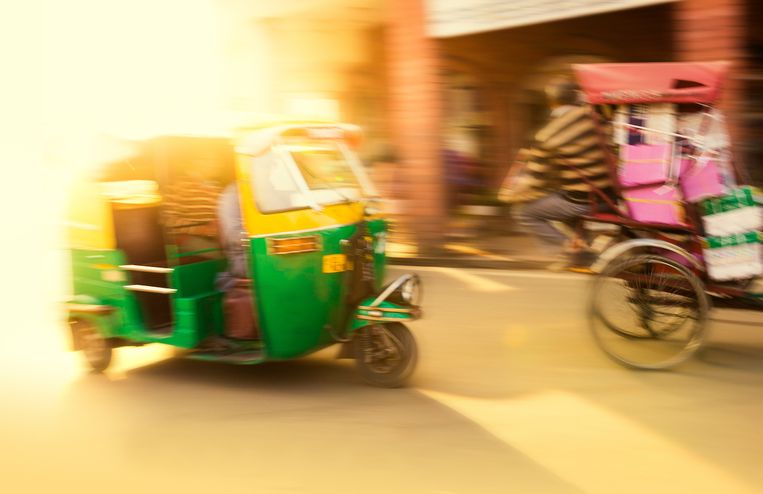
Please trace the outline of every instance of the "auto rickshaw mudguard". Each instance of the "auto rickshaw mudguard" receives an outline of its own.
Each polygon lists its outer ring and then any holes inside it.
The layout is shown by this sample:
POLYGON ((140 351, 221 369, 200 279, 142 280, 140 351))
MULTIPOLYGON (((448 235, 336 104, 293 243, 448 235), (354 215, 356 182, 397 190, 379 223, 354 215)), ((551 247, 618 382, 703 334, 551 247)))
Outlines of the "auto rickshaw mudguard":
POLYGON ((413 283, 420 291, 420 284, 419 277, 414 274, 405 274, 390 283, 377 295, 363 299, 357 307, 353 318, 347 332, 354 331, 362 327, 376 323, 409 321, 419 319, 422 315, 419 296, 414 297, 411 301, 415 300, 417 304, 407 303, 408 299, 399 296, 398 292, 408 283, 413 283))
MULTIPOLYGON (((387 301, 383 301, 374 307, 369 306, 376 300, 376 297, 370 297, 363 300, 356 310, 349 327, 347 333, 350 334, 364 327, 378 323, 398 322, 402 323, 420 318, 422 314, 420 307, 416 306, 405 306, 387 301)), ((341 359, 353 358, 353 353, 351 339, 342 342, 341 348, 336 358, 341 359)))
POLYGON ((370 306, 376 298, 371 297, 362 301, 356 310, 350 329, 350 333, 362 327, 379 322, 402 322, 415 320, 420 318, 422 314, 421 308, 417 306, 404 306, 387 301, 383 301, 375 306, 370 306))

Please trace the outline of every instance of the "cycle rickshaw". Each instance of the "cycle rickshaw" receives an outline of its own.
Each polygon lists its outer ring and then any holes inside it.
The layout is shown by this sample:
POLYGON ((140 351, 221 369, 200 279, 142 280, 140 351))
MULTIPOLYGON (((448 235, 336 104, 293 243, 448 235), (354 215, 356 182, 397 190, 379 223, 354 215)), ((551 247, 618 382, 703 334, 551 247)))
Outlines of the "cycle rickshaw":
POLYGON ((623 365, 643 369, 665 369, 684 362, 702 346, 708 330, 708 314, 713 306, 763 310, 763 295, 759 285, 763 267, 761 196, 756 188, 744 185, 746 174, 731 159, 729 139, 721 113, 715 108, 729 64, 723 62, 698 63, 589 64, 572 67, 597 123, 602 143, 607 149, 612 177, 618 189, 619 201, 614 201, 595 190, 599 202, 609 205, 606 214, 593 209, 583 224, 602 223, 619 226, 615 242, 602 253, 593 267, 594 275, 588 309, 589 325, 596 341, 606 354, 623 365))

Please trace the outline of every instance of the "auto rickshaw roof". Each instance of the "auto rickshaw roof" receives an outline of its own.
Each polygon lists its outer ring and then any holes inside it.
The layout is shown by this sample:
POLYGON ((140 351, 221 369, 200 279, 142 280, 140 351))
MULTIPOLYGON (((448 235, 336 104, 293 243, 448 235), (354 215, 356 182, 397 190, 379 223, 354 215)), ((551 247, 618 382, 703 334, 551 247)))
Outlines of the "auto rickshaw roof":
POLYGON ((574 71, 588 102, 592 104, 652 103, 664 102, 713 104, 719 97, 729 65, 726 61, 710 62, 625 63, 607 64, 577 64, 572 66, 574 71))
POLYGON ((360 137, 360 128, 356 125, 313 121, 306 121, 302 122, 292 122, 274 126, 266 126, 244 129, 237 140, 236 153, 254 156, 260 155, 283 138, 294 137, 302 137, 315 140, 336 140, 347 141, 354 144, 360 137))
POLYGON ((98 181, 143 180, 155 180, 161 183, 166 181, 167 173, 171 175, 181 169, 192 169, 195 163, 212 160, 232 163, 234 152, 249 155, 260 155, 283 137, 304 137, 310 139, 328 139, 348 141, 355 145, 360 137, 360 130, 357 126, 313 119, 265 119, 236 128, 229 132, 189 133, 170 133, 142 138, 129 138, 111 137, 110 147, 114 148, 118 144, 120 149, 104 157, 97 169, 96 173, 98 181))
MULTIPOLYGON (((103 160, 93 172, 97 181, 106 182, 132 180, 154 180, 162 186, 173 176, 184 170, 201 169, 209 166, 209 163, 227 164, 232 169, 234 160, 233 139, 222 134, 167 134, 138 139, 121 139, 121 153, 103 160)), ((226 166, 217 166, 221 171, 226 166)))

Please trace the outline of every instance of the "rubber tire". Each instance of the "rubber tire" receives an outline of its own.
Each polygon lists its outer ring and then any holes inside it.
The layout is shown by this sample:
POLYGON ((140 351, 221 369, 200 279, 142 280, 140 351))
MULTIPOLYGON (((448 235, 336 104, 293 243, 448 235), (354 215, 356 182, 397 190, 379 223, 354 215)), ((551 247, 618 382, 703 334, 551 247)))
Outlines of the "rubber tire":
POLYGON ((86 362, 94 373, 100 373, 106 370, 109 366, 112 360, 113 350, 112 346, 108 339, 102 337, 97 328, 91 323, 85 320, 78 319, 70 321, 74 338, 86 362))
MULTIPOLYGON (((641 255, 628 255, 610 262, 594 280, 588 305, 589 327, 597 345, 609 357, 616 362, 630 368, 644 370, 661 370, 674 367, 686 361, 697 352, 702 345, 707 335, 709 310, 711 309, 709 298, 705 293, 703 283, 697 276, 684 266, 677 262, 659 255, 645 254, 641 255), (624 358, 608 349, 601 340, 596 329, 597 319, 599 324, 603 324, 613 331, 611 324, 598 315, 595 304, 597 291, 600 287, 600 280, 626 266, 636 265, 641 262, 654 261, 655 260, 666 264, 677 270, 687 279, 698 302, 698 315, 697 326, 693 331, 692 338, 681 352, 671 358, 656 364, 645 364, 624 358)), ((628 332, 619 329, 614 331, 623 335, 628 332)))
POLYGON ((353 351, 357 368, 364 380, 369 384, 380 387, 391 388, 403 387, 414 371, 418 360, 418 348, 412 333, 404 324, 393 322, 381 324, 401 343, 402 348, 398 347, 403 356, 397 366, 387 373, 380 373, 365 362, 364 353, 359 335, 360 331, 368 331, 370 327, 363 328, 356 333, 353 343, 353 351))

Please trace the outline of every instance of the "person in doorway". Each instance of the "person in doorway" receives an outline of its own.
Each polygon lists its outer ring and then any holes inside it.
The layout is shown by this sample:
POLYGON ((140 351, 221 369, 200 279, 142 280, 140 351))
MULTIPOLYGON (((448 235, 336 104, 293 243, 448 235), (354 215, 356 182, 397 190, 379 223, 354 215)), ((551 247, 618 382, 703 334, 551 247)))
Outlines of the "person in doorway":
POLYGON ((566 79, 556 79, 547 86, 545 92, 551 111, 548 123, 536 133, 531 146, 520 153, 525 164, 522 179, 523 186, 520 191, 511 190, 504 184, 498 198, 504 201, 518 204, 515 215, 520 225, 538 237, 544 246, 547 253, 556 259, 548 268, 559 269, 588 265, 596 258, 592 252, 582 247, 585 243, 574 236, 575 227, 580 218, 591 211, 592 190, 597 189, 611 196, 613 190, 604 150, 588 108, 581 105, 578 88, 573 82, 566 79), (557 225, 566 225, 568 234, 561 230, 557 225))
POLYGON ((465 128, 453 126, 446 131, 445 146, 442 152, 442 157, 445 168, 446 196, 447 206, 450 211, 455 211, 469 201, 478 193, 480 186, 477 144, 473 136, 465 128))
POLYGON ((242 241, 243 224, 239 200, 239 191, 235 181, 225 187, 218 200, 217 211, 217 216, 220 232, 220 241, 226 254, 228 262, 228 274, 235 279, 247 279, 246 258, 242 241))

